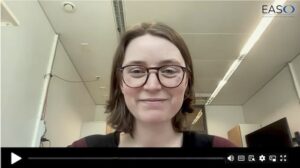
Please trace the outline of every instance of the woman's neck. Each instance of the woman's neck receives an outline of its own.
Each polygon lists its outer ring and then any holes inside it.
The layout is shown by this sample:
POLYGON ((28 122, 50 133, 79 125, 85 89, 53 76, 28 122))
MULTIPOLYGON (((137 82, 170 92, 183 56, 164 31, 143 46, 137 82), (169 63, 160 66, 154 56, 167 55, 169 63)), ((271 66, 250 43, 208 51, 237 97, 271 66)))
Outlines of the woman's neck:
POLYGON ((130 134, 120 134, 120 140, 119 147, 182 147, 183 135, 182 133, 175 132, 172 126, 171 122, 150 124, 144 123, 136 122, 133 133, 133 137, 130 136, 130 134))

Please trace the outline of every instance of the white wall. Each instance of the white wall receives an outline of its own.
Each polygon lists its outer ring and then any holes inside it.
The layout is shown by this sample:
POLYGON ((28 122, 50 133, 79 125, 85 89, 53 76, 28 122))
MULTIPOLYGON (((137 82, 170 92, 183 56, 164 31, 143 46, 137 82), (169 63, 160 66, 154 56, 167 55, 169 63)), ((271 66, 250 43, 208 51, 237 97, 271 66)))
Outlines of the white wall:
POLYGON ((20 22, 19 27, 1 27, 1 68, 3 68, 1 72, 2 82, 2 91, 1 98, 2 102, 1 111, 2 114, 1 119, 2 146, 9 147, 27 147, 32 146, 34 129, 38 113, 38 108, 40 103, 43 84, 44 80, 43 76, 45 75, 55 34, 44 14, 37 1, 31 0, 33 1, 6 1, 7 6, 10 8, 20 22))
POLYGON ((106 121, 106 119, 108 115, 109 114, 104 113, 105 111, 105 105, 97 105, 96 107, 95 116, 95 120, 98 121, 106 121))
MULTIPOLYGON (((2 112, 0 108, 0 147, 2 147, 2 141, 1 143, 2 135, 2 120, 1 122, 2 118, 1 114, 2 112)), ((1 78, 2 80, 1 75, 1 60, 0 62, 0 94, 1 96, 2 95, 1 88, 2 88, 1 84, 2 82, 1 78)), ((2 99, 1 101, 1 97, 0 95, 0 107, 2 108, 2 103, 1 105, 2 99)))
POLYGON ((80 137, 83 137, 96 134, 100 134, 105 135, 106 133, 106 121, 93 121, 91 122, 86 122, 82 124, 81 134, 80 137))
POLYGON ((96 105, 95 113, 94 117, 94 121, 88 122, 84 122, 82 125, 81 133, 81 137, 83 137, 94 134, 106 134, 106 126, 107 128, 106 120, 107 114, 103 112, 105 112, 105 105, 96 105))
POLYGON ((291 63, 291 69, 290 69, 292 77, 293 77, 293 80, 296 91, 299 101, 300 104, 300 53, 291 63))
MULTIPOLYGON (((244 104, 243 108, 246 122, 250 123, 255 122, 255 123, 260 122, 263 126, 273 122, 281 118, 286 117, 292 134, 293 136, 295 131, 300 131, 300 105, 292 79, 290 72, 287 66, 278 74, 263 88, 246 103, 244 104)), ((300 63, 299 59, 300 55, 294 62, 294 66, 296 67, 300 67, 300 63)), ((298 68, 298 72, 300 69, 298 68)))
POLYGON ((300 53, 292 62, 293 65, 295 69, 296 75, 295 73, 298 83, 300 83, 300 53))
POLYGON ((220 136, 226 138, 228 138, 227 133, 230 129, 239 124, 245 123, 244 121, 243 110, 241 106, 206 106, 206 117, 208 134, 220 136))
MULTIPOLYGON (((80 135, 83 122, 88 121, 94 120, 95 110, 95 105, 83 84, 84 83, 72 83, 64 81, 54 76, 50 82, 49 91, 47 100, 45 121, 46 121, 47 132, 45 137, 51 141, 51 147, 64 147, 71 144, 74 141, 80 138, 80 135)), ((53 69, 52 73, 61 77, 68 80, 75 81, 79 81, 81 80, 79 76, 65 51, 60 42, 57 47, 54 63, 53 69)))

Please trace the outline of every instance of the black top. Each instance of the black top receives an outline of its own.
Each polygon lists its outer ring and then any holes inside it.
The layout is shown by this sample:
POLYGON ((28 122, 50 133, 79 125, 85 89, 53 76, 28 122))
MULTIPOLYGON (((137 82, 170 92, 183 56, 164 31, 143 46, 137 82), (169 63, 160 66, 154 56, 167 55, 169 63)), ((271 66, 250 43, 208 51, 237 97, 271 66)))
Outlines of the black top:
MULTIPOLYGON (((203 148, 216 147, 233 147, 236 146, 229 141, 223 138, 216 136, 209 135, 196 133, 196 132, 189 131, 185 131, 184 133, 183 131, 183 143, 182 147, 186 148, 187 147, 199 147, 203 148)), ((74 142, 69 146, 67 147, 106 147, 117 148, 119 143, 120 132, 116 132, 105 135, 91 135, 78 140, 74 142)))

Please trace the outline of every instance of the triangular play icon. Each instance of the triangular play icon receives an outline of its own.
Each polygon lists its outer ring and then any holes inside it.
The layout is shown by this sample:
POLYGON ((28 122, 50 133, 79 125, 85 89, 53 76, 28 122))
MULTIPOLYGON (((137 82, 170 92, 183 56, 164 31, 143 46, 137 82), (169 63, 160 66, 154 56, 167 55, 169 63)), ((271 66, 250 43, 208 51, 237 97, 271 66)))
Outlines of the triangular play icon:
POLYGON ((11 164, 13 164, 17 162, 22 159, 21 157, 12 152, 11 155, 11 164))

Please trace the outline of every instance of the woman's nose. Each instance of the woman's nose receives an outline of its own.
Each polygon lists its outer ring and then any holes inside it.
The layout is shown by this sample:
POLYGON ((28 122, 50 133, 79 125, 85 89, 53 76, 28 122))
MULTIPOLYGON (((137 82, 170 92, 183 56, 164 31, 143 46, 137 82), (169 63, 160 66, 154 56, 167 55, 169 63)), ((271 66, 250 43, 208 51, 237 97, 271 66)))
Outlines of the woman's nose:
POLYGON ((146 82, 144 86, 144 89, 149 90, 158 90, 162 88, 162 87, 158 78, 157 73, 150 73, 146 82))

